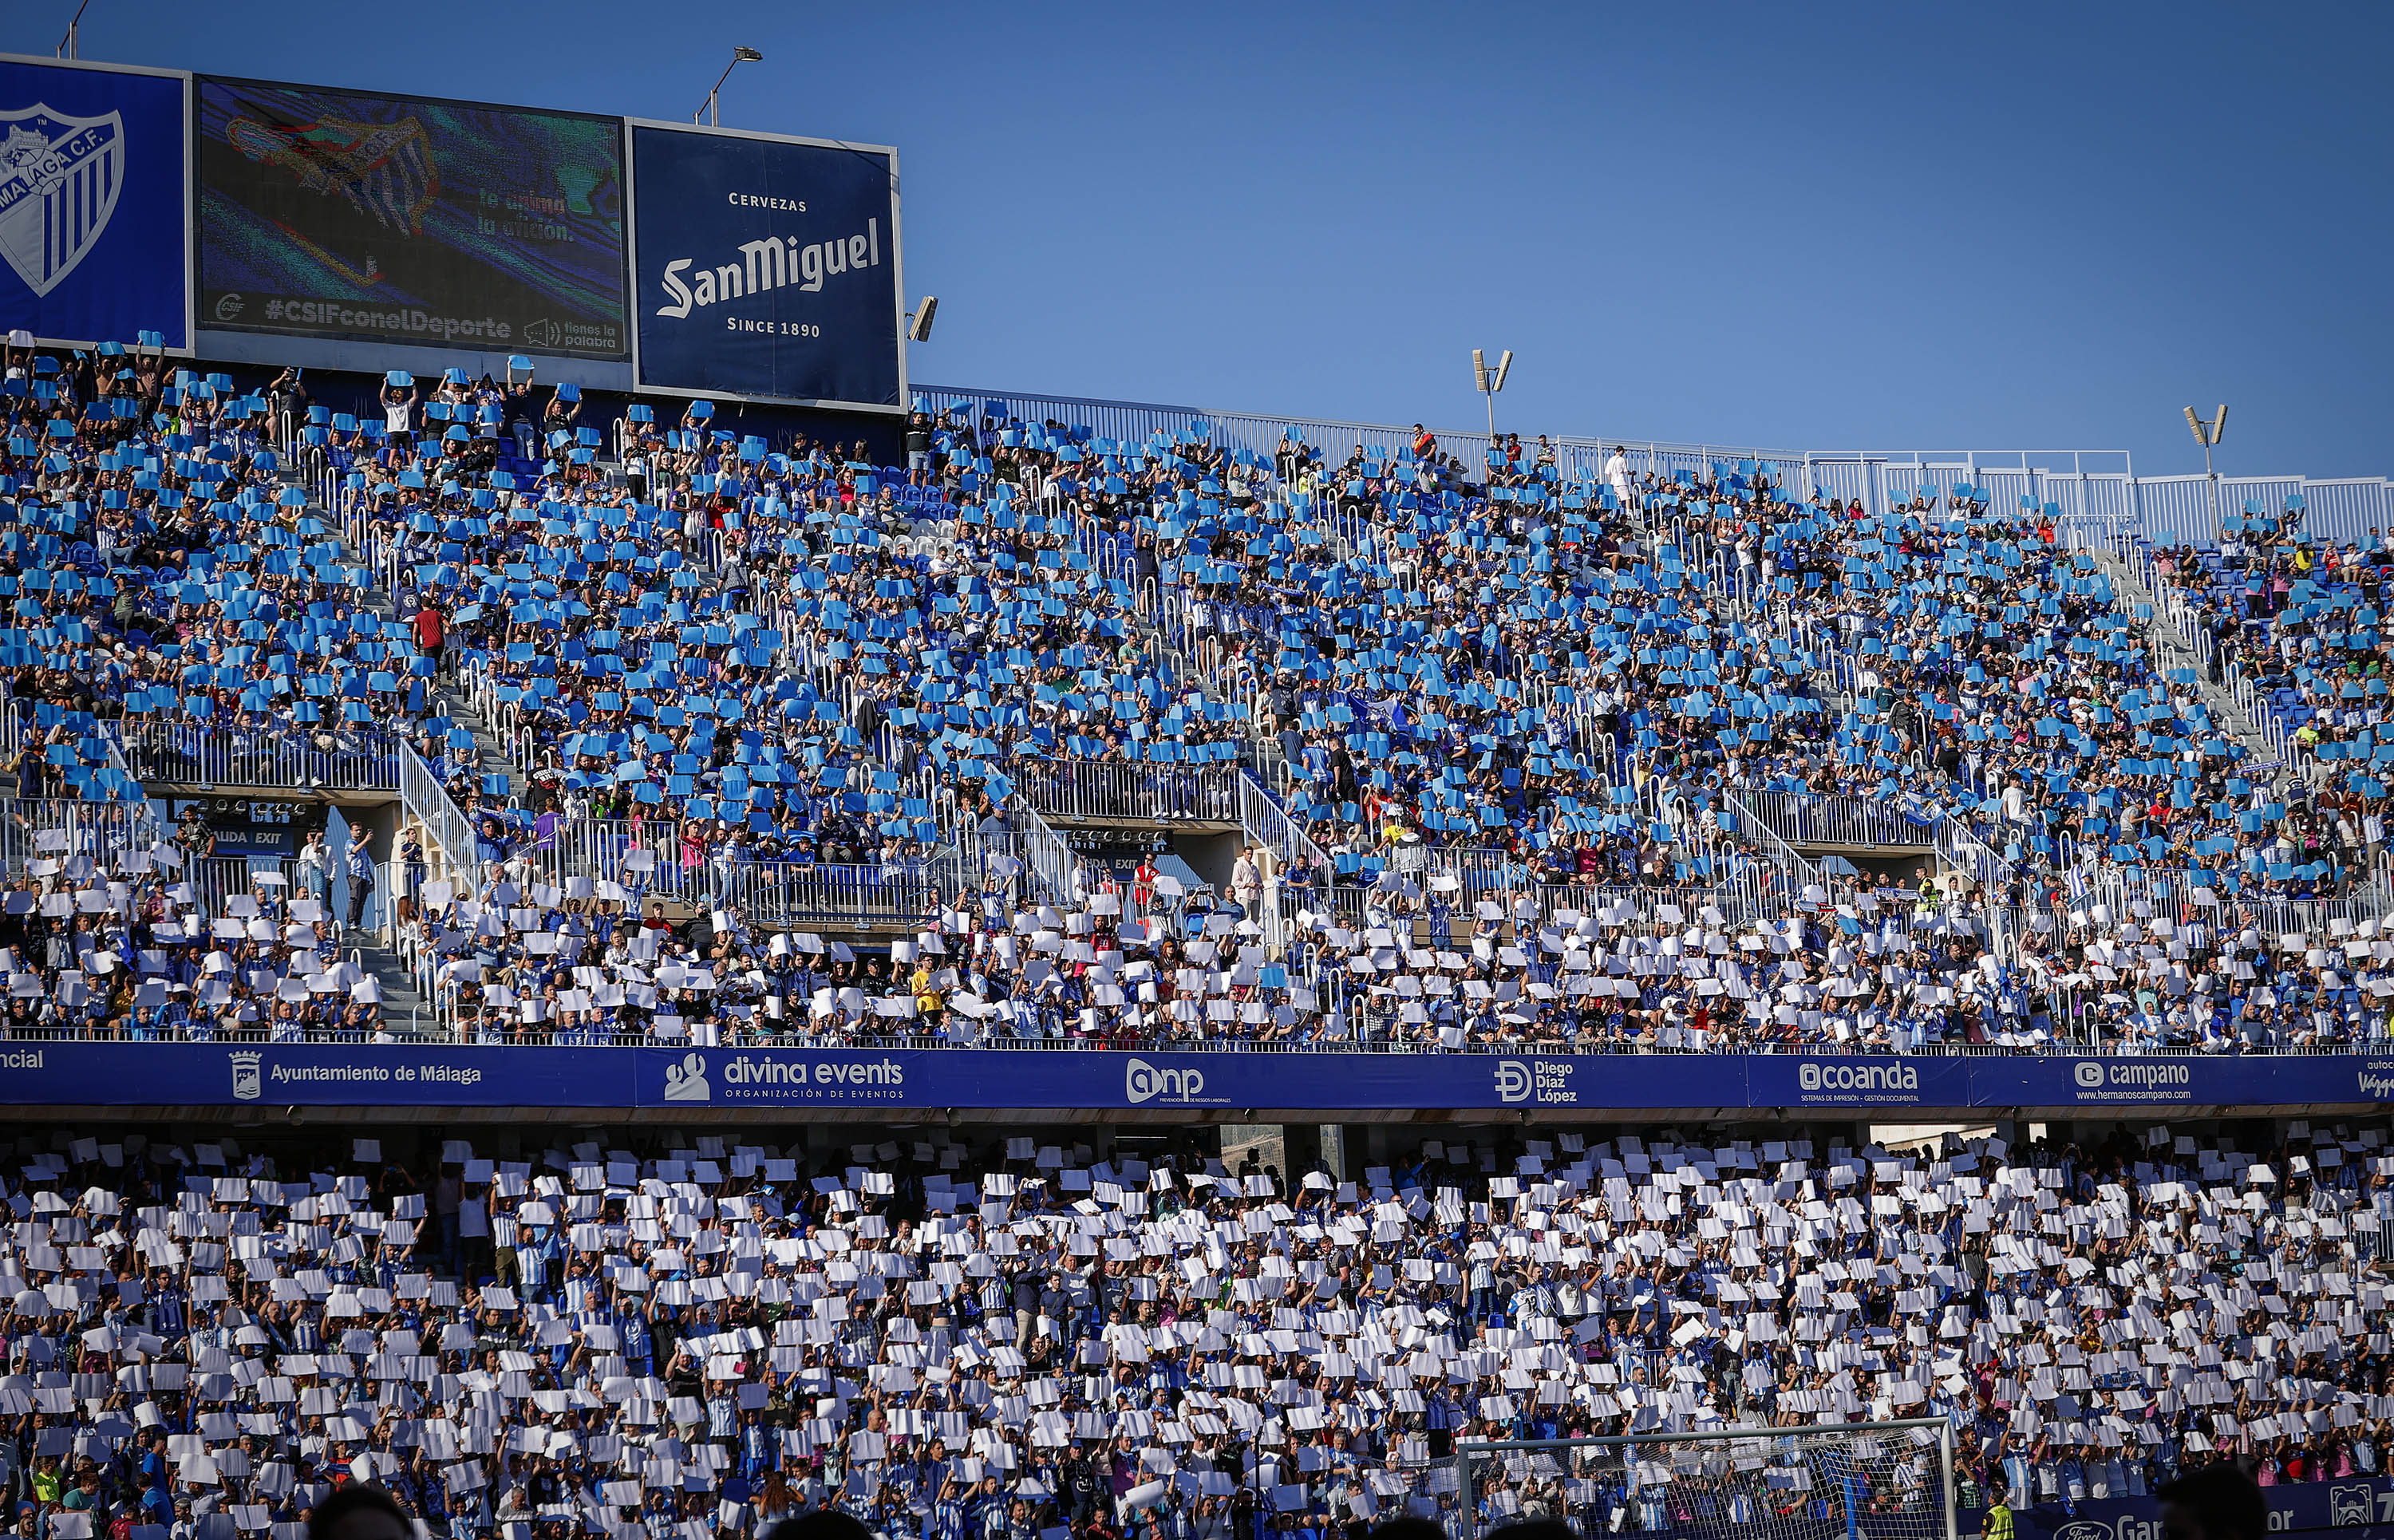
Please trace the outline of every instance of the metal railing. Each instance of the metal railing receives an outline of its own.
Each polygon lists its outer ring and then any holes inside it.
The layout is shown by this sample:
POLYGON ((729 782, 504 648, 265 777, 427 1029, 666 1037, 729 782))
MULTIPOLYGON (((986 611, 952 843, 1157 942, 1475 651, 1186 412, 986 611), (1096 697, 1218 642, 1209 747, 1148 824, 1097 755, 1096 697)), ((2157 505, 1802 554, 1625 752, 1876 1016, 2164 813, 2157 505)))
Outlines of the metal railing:
POLYGON ((1301 859, 1327 882, 1335 874, 1335 861, 1302 826, 1294 821, 1254 776, 1243 769, 1236 773, 1240 822, 1252 842, 1269 847, 1284 869, 1301 859))
POLYGON ((2214 685, 2231 702, 2272 758, 2298 770, 2303 768, 2286 722, 2235 660, 2218 658, 2216 639, 2179 586, 2163 576, 2153 547, 2138 536, 2123 533, 2114 536, 2101 551, 2119 564, 2126 580, 2141 586, 2147 599, 2199 660, 2198 680, 2214 685))
POLYGON ((422 829, 429 855, 435 855, 449 875, 472 883, 479 874, 477 837, 470 821, 428 766, 411 745, 402 743, 397 747, 395 785, 407 816, 422 829))
POLYGON ((1262 784, 1243 770, 1238 773, 1239 819, 1249 844, 1269 850, 1277 868, 1262 887, 1260 924, 1267 947, 1280 952, 1289 945, 1292 915, 1287 874, 1301 862, 1304 869, 1294 891, 1307 892, 1313 903, 1326 899, 1335 913, 1337 885, 1335 862, 1320 845, 1277 804, 1262 784))
POLYGON ((148 869, 145 855, 168 836, 153 803, 101 803, 62 798, 0 798, 0 860, 10 872, 24 873, 31 862, 88 856, 99 872, 148 869))
POLYGON ((1518 906, 1529 903, 1541 925, 1563 916, 1597 917, 1637 935, 1677 935, 1692 924, 1711 923, 1713 914, 1724 924, 1740 924, 1794 912, 1799 894, 1780 879, 1775 868, 1766 863, 1749 863, 1723 882, 1697 887, 1637 887, 1613 884, 1535 882, 1521 876, 1506 877, 1481 867, 1459 872, 1460 890, 1448 895, 1432 888, 1420 902, 1394 902, 1383 888, 1349 885, 1333 894, 1338 923, 1351 927, 1376 914, 1399 913, 1422 919, 1435 928, 1440 921, 1468 930, 1480 902, 1494 902, 1506 918, 1519 918, 1518 906))
POLYGON ((138 782, 204 785, 216 788, 392 790, 398 787, 400 738, 386 729, 325 726, 295 731, 127 718, 114 724, 126 770, 138 782))
POLYGON ((734 846, 685 846, 672 819, 647 820, 638 826, 623 819, 556 818, 508 854, 540 880, 557 885, 565 898, 641 906, 653 899, 698 908, 735 911, 752 923, 771 926, 879 926, 927 917, 970 885, 970 872, 954 856, 859 863, 815 863, 756 859, 734 846))
POLYGON ((1023 762, 1014 774, 1018 794, 1043 815, 1076 820, 1114 820, 1150 822, 1198 821, 1234 823, 1240 822, 1240 769, 1234 764, 1163 764, 1131 761, 1040 759, 1023 762))
POLYGON ((2382 886, 2372 882, 2343 897, 2297 900, 2242 896, 2193 883, 2185 874, 2164 872, 2096 860, 2073 873, 2067 901, 2074 924, 2083 915, 2090 925, 2097 905, 2104 906, 2112 923, 2129 915, 2139 902, 2155 914, 2187 919, 2206 917, 2257 927, 2273 935, 2299 932, 2323 935, 2333 920, 2354 922, 2382 918, 2392 907, 2382 886))
POLYGON ((1809 843, 1922 849, 1934 843, 1930 826, 1914 821, 1899 806, 1884 800, 1807 793, 1743 792, 1738 797, 1747 815, 1792 845, 1809 843))
POLYGON ((1956 818, 1940 818, 1934 828, 1934 848, 1948 865, 1981 884, 1997 884, 2011 875, 2014 865, 2000 855, 1956 818))
MULTIPOLYGON (((1927 485, 1966 481, 2029 493, 2084 480, 2126 480, 2133 468, 2125 451, 2035 450, 1990 452, 1813 451, 1670 441, 1604 434, 1548 436, 1559 477, 1589 485, 1603 485, 1613 449, 1620 448, 1632 478, 1656 476, 1711 482, 1716 467, 1750 462, 1790 489, 1862 500, 1869 512, 1879 513, 1927 485)), ((1087 428, 1098 437, 1139 443, 1159 433, 1170 436, 1202 428, 1210 442, 1250 453, 1269 464, 1285 434, 1312 446, 1336 463, 1357 447, 1392 474, 1411 464, 1412 427, 1063 396, 919 386, 937 415, 964 406, 977 428, 993 401, 1003 415, 1033 423, 1051 420, 1087 428)), ((1485 431, 1438 432, 1439 453, 1459 458, 1468 479, 1478 481, 1492 441, 1485 431)))
POLYGON ((1743 793, 1722 792, 1723 807, 1736 817, 1737 826, 1732 837, 1758 836, 1753 842, 1757 859, 1777 866, 1796 890, 1788 899, 1812 888, 1825 890, 1829 883, 1818 865, 1793 849, 1782 836, 1750 810, 1743 793))
MULTIPOLYGON (((1292 1039, 1218 1035, 1157 1036, 1019 1034, 997 1028, 966 1028, 941 1036, 924 1033, 907 1019, 861 1016, 852 1019, 756 1018, 743 1025, 736 1019, 694 1039, 701 1046, 836 1050, 978 1050, 1035 1053, 1107 1051, 1272 1055, 1484 1058, 1536 1054, 1575 1058, 1838 1058, 1860 1055, 1936 1059, 1993 1058, 2297 1059, 2344 1061, 2387 1054, 2394 1040, 2382 1033, 2331 1046, 2238 1041, 2224 1052, 2111 1038, 2054 1044, 2032 1049, 1990 1043, 1939 1041, 1891 1046, 1826 1040, 1746 1040, 1719 1033, 1634 1037, 1555 1035, 1446 1041, 1433 1034, 1292 1039), (872 1032, 867 1022, 908 1020, 909 1031, 872 1032)), ((608 1024, 564 1030, 485 1015, 468 1033, 453 1010, 442 1012, 409 1042, 474 1046, 597 1049, 691 1045, 693 1038, 608 1024)), ((106 1026, 69 1025, 0 1029, 0 1040, 18 1042, 362 1042, 364 1034, 341 1028, 227 1029, 210 1022, 120 1033, 106 1026)))
POLYGON ((1047 902, 1070 902, 1082 889, 1078 858, 1031 803, 1019 795, 1007 804, 1006 811, 1012 834, 1012 849, 1032 880, 1032 888, 1047 902))

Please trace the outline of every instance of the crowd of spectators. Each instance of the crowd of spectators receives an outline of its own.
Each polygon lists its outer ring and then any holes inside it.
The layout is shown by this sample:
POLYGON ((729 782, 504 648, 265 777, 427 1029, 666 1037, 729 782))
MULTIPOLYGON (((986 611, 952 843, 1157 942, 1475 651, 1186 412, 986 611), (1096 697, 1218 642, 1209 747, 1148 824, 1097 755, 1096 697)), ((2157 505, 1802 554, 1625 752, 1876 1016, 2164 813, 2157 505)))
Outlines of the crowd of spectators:
MULTIPOLYGON (((2394 1039, 2394 935, 2353 905, 2383 849, 2384 552, 2321 549, 2276 517, 2155 563, 2212 638, 2203 678, 2163 673, 2111 567, 2032 508, 1953 484, 1875 517, 1748 465, 1573 472, 1543 440, 1466 465, 1424 434, 1396 451, 1231 450, 1199 425, 1135 443, 988 410, 914 414, 901 473, 854 447, 724 429, 706 402, 598 427, 571 386, 392 376, 364 418, 314 404, 296 370, 258 391, 113 346, 63 358, 11 348, 0 388, 0 657, 18 799, 138 805, 139 783, 370 776, 417 754, 473 831, 471 870, 438 868, 413 826, 398 841, 389 926, 446 1032, 485 1044, 1204 1043, 1606 1051, 2383 1049, 2394 1039), (1018 824, 1037 798, 1106 795, 1177 817, 1219 818, 1241 773, 1305 833, 1247 857, 1217 892, 1033 871, 1018 824), (1773 793, 1871 800, 1983 843, 1969 883, 1803 889, 1755 837, 1750 799, 1773 793), (754 873, 871 870, 888 949, 760 919, 754 873), (2210 685, 2241 677, 2287 728, 2296 762, 2261 763, 2210 685)), ((1311 1540, 1394 1514, 1454 1517, 1441 1457, 1459 1441, 1932 1416, 1952 1424, 1965 1507, 2142 1496, 2181 1470, 2235 1457, 2270 1483, 2380 1474, 2393 1393, 2381 1253, 2394 1165, 2383 1128, 2292 1124, 2266 1148, 2208 1129, 1856 1150, 1830 1139, 1402 1132, 1388 1158, 1283 1174, 1195 1154, 912 1132, 852 1148, 642 1133, 348 1144, 107 1131, 20 1139, 0 1252, 0 1468, 18 1540, 279 1540, 328 1491, 373 1481, 449 1540, 736 1540, 790 1514, 839 1509, 897 1540, 1311 1540)), ((389 1042, 319 861, 234 880, 193 844, 18 811, 0 904, 8 1037, 389 1042)), ((1615 1532, 1674 1529, 1705 1498, 1624 1470, 1562 1480, 1485 1483, 1480 1520, 1547 1514, 1615 1532)), ((1874 1514, 1931 1513, 1934 1475, 1918 1445, 1874 1476, 1874 1514)))
POLYGON ((2165 601, 2185 604, 2211 679, 2233 682, 2281 730, 2299 782, 2304 814, 2293 831, 2303 850, 2326 852, 2345 864, 2364 864, 2385 847, 2386 767, 2394 761, 2394 744, 2385 744, 2387 652, 2378 632, 2393 556, 2374 530, 2366 545, 2311 540, 2303 527, 2304 499, 2295 494, 2281 513, 2266 513, 2256 502, 2243 515, 2228 515, 2220 543, 2207 549, 2183 544, 2140 551, 2165 601))
MULTIPOLYGON (((339 765, 388 751, 396 721, 427 715, 423 674, 402 628, 362 604, 371 580, 285 474, 294 444, 276 442, 268 397, 236 392, 229 376, 177 368, 156 352, 107 345, 65 359, 10 347, 0 394, 7 432, 0 466, 0 584, 13 598, 6 647, 19 754, 33 733, 108 723, 136 777, 173 781, 225 780, 237 758, 271 763, 277 751, 313 751, 307 771, 320 783, 339 765)), ((82 774, 59 761, 72 792, 99 801, 138 796, 121 766, 99 775, 86 757, 82 774)))
POLYGON ((1291 436, 1268 458, 1217 445, 1202 424, 1138 444, 966 409, 912 419, 902 478, 853 448, 730 432, 700 401, 669 428, 636 404, 606 442, 572 387, 394 376, 365 420, 310 404, 295 371, 250 396, 137 349, 9 357, 9 454, 17 753, 20 796, 128 796, 118 746, 144 774, 204 780, 204 744, 310 744, 329 756, 408 740, 473 827, 476 866, 422 892, 423 833, 404 836, 392 926, 450 1019, 473 1034, 1024 1035, 1110 1041, 1203 1036, 1435 1045, 2276 1047, 2381 1042, 2384 945, 2366 919, 2280 928, 2271 902, 2348 891, 2382 845, 2372 737, 2373 559, 2269 537, 2234 540, 2202 598, 2269 612, 2219 631, 2227 657, 2354 652, 2300 741, 2341 779, 2313 789, 2256 766, 2188 680, 2160 678, 2108 572, 2059 544, 2047 509, 1991 514, 1978 487, 1929 488, 1883 518, 1788 489, 1767 465, 1571 475, 1542 441, 1467 467, 1431 441, 1333 458, 1291 436), (1086 766, 1140 767, 1133 793, 1176 808, 1243 770, 1309 834, 1261 857, 1264 874, 1192 907, 1104 885, 1033 884, 1006 858, 1026 787, 1062 796, 1086 766), (1766 792, 1865 797, 1976 832, 1996 870, 1967 897, 1805 888, 1757 859, 1744 799, 1766 792), (755 869, 820 866, 918 879, 881 894, 921 922, 895 956, 840 954, 804 932, 770 937, 743 912, 755 869), (469 692, 506 733, 521 781, 493 774, 455 701, 469 692), (2171 898, 2146 903, 2088 883, 2104 866, 2167 874, 2171 898), (296 465, 335 490, 337 531, 293 479, 296 465), (651 895, 699 901, 700 919, 667 927, 651 895))
POLYGON ((1246 903, 1134 883, 1049 905, 998 881, 938 899, 885 946, 866 949, 808 931, 751 928, 727 908, 677 923, 604 879, 546 879, 533 863, 506 862, 473 892, 437 880, 402 911, 400 939, 444 1026, 472 1042, 808 1046, 895 1042, 1115 1046, 1236 1043, 1427 1051, 1521 1049, 1569 1052, 2384 1051, 2394 1038, 2394 939, 2374 920, 2331 920, 2320 932, 2278 931, 2243 908, 2031 913, 2018 936, 1997 934, 1995 911, 1935 891, 1871 890, 1780 917, 1730 917, 1715 905, 1548 909, 1521 890, 1465 902, 1439 877, 1427 891, 1388 874, 1342 918, 1270 873, 1246 903))
MULTIPOLYGON (((89 1540, 128 1520, 191 1536, 277 1533, 333 1490, 374 1481, 436 1535, 741 1535, 791 1514, 837 1508, 885 1535, 1270 1539, 1409 1513, 1451 1518, 1458 1495, 1439 1460, 1464 1441, 1932 1417, 1951 1423, 1963 1528, 1998 1489, 2018 1507, 2147 1494, 2177 1473, 2233 1457, 2270 1484, 2382 1473, 2394 1360, 2383 1326, 2384 1130, 2294 1123, 2266 1146, 2171 1128, 2027 1142, 1985 1136, 1900 1152, 1806 1139, 1471 1131, 1392 1135, 1388 1159, 1282 1173, 1176 1148, 1138 1154, 1041 1138, 901 1131, 847 1148, 829 1129, 792 1146, 665 1133, 383 1140, 101 1130, 25 1138, 1 1185, 16 1217, 0 1252, 8 1363, 0 1469, 25 1540, 89 1540)), ((1564 1482, 1484 1481, 1479 1520, 1569 1515, 1593 1533, 1671 1530, 1699 1499, 1657 1466, 1564 1482)), ((1933 1440, 1877 1467, 1856 1504, 1877 1518, 1940 1514, 1933 1440)))
POLYGON ((184 842, 163 840, 105 862, 64 830, 35 832, 24 869, 0 881, 0 966, 8 994, 0 1020, 9 1038, 34 1041, 73 1037, 129 1041, 265 1041, 392 1042, 380 1007, 380 985, 360 968, 353 948, 355 919, 345 921, 327 887, 295 888, 279 871, 229 873, 223 864, 194 860, 184 842))

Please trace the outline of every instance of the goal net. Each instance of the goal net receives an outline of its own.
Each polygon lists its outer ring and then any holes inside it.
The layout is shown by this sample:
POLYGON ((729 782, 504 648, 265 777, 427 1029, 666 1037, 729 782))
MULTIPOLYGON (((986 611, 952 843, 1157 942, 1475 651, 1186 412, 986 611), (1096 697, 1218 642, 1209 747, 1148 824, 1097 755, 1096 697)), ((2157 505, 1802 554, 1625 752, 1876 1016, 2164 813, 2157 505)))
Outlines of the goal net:
POLYGON ((1589 1540, 1614 1535, 1667 1535, 1676 1540, 1956 1540, 1951 1428, 1940 1418, 1892 1422, 1501 1443, 1464 1443, 1444 1459, 1389 1468, 1378 1507, 1385 1512, 1408 1511, 1439 1520, 1456 1540, 1471 1540, 1511 1522, 1532 1519, 1560 1519, 1589 1540))

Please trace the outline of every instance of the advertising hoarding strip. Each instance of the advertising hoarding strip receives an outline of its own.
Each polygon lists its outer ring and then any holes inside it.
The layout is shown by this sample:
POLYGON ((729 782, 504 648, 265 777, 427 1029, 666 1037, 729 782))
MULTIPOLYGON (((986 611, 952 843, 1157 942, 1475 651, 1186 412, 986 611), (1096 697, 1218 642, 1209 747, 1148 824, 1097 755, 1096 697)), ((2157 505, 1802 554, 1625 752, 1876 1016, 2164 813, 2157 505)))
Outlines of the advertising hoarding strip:
POLYGON ((1559 1115, 1690 1109, 1901 1118, 2016 1108, 2071 1110, 2099 1116, 2223 1107, 2256 1110, 2382 1104, 2394 1098, 2394 1060, 2347 1054, 2164 1059, 1958 1056, 1320 1054, 954 1048, 480 1047, 292 1044, 59 1042, 0 1046, 0 1105, 271 1105, 742 1109, 802 1108, 998 1111, 1028 1107, 1221 1116, 1239 1110, 1427 1111, 1559 1115))

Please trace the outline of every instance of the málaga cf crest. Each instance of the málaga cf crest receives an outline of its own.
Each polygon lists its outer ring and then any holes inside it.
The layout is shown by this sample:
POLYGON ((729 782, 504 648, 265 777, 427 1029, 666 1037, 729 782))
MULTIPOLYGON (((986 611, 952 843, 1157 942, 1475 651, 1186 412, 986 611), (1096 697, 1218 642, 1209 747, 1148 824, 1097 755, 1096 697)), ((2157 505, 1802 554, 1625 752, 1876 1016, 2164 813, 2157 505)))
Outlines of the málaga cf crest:
POLYGON ((0 254, 37 296, 46 295, 74 269, 97 242, 115 208, 125 172, 125 142, 120 113, 79 120, 38 105, 18 112, 0 112, 0 254))

